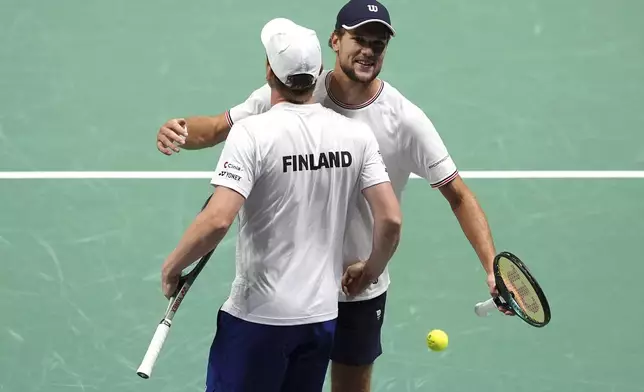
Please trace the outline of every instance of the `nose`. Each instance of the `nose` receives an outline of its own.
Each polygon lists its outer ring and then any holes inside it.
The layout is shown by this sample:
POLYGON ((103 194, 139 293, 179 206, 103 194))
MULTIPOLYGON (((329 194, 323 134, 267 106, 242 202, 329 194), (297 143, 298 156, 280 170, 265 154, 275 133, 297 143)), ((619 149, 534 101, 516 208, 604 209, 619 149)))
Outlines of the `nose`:
POLYGON ((362 53, 364 56, 377 57, 381 55, 384 51, 385 47, 382 43, 377 41, 372 41, 374 42, 369 42, 365 45, 362 46, 362 53))
POLYGON ((361 51, 361 55, 365 57, 372 57, 376 54, 373 48, 369 46, 363 46, 361 51))

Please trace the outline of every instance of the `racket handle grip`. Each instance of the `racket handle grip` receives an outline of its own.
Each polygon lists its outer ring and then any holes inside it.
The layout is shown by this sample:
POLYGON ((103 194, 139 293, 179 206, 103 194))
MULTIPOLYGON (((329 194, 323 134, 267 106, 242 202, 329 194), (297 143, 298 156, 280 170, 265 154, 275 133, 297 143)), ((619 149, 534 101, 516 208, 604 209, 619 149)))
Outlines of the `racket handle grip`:
POLYGON ((164 319, 158 326, 144 357, 136 373, 142 378, 147 379, 150 377, 152 370, 169 332, 171 324, 171 320, 164 319))
POLYGON ((497 309, 496 305, 493 298, 491 298, 483 302, 480 302, 475 305, 475 313, 480 317, 484 317, 489 315, 489 313, 497 309))

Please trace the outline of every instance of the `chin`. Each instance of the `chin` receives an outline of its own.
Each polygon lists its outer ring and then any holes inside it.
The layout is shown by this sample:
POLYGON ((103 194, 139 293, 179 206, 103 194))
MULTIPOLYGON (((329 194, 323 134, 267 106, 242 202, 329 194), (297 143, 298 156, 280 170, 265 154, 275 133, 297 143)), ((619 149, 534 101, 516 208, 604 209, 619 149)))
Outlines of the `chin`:
POLYGON ((368 83, 376 79, 378 75, 377 71, 366 72, 362 71, 354 70, 354 74, 356 78, 357 79, 361 82, 366 83, 368 83))
POLYGON ((342 65, 341 67, 344 74, 351 80, 358 83, 368 84, 377 78, 380 70, 374 67, 372 70, 366 71, 362 70, 360 66, 348 66, 342 65))
POLYGON ((353 72, 356 77, 360 80, 364 82, 370 82, 376 79, 379 74, 381 69, 378 63, 374 63, 371 67, 366 67, 358 63, 354 63, 352 69, 353 67, 353 72))

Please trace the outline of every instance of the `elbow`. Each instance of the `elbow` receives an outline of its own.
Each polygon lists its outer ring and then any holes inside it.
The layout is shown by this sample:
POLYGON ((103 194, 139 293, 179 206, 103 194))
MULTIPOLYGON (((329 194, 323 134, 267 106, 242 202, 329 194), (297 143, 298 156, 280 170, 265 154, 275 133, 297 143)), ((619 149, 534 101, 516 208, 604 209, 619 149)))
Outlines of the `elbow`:
POLYGON ((217 213, 205 213, 202 217, 201 223, 207 227, 205 236, 206 237, 202 239, 209 243, 225 236, 233 222, 234 217, 230 218, 221 214, 217 213))
POLYGON ((233 220, 232 219, 228 219, 224 217, 217 217, 212 219, 212 232, 216 234, 226 234, 233 222, 233 220))
POLYGON ((372 254, 370 258, 371 261, 367 263, 368 268, 365 271, 369 281, 372 281, 382 274, 388 263, 397 249, 400 240, 402 223, 402 216, 400 211, 393 211, 379 216, 374 222, 374 233, 372 254))
POLYGON ((209 232, 201 240, 205 244, 211 249, 217 245, 226 235, 229 229, 232 224, 230 221, 222 219, 217 219, 209 223, 209 232))
POLYGON ((449 204, 452 211, 456 212, 463 208, 465 205, 469 204, 473 201, 476 202, 474 195, 464 182, 460 178, 456 178, 455 180, 439 188, 441 192, 449 204))
POLYGON ((463 205, 463 201, 459 199, 459 200, 449 202, 450 206, 450 208, 453 212, 457 212, 461 207, 463 205))
POLYGON ((383 221, 383 226, 385 227, 385 231, 388 235, 388 237, 399 238, 402 227, 402 215, 399 210, 394 213, 387 215, 383 221))

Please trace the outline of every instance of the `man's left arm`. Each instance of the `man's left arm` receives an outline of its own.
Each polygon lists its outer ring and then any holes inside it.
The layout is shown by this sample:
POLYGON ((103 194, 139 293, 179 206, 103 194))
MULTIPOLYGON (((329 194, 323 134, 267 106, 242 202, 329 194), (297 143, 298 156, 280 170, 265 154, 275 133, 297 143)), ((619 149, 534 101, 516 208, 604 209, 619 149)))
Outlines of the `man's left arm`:
POLYGON ((496 253, 493 240, 488 222, 484 212, 474 194, 465 183, 459 175, 453 180, 439 188, 442 194, 449 203, 451 208, 468 240, 474 249, 488 277, 493 273, 492 264, 496 253))
POLYGON ((487 280, 491 294, 496 291, 492 274, 492 265, 495 254, 495 247, 487 219, 473 192, 469 189, 460 176, 458 170, 443 141, 433 124, 420 108, 408 102, 404 107, 405 113, 401 131, 400 142, 411 152, 408 161, 409 169, 414 173, 426 179, 433 188, 438 188, 449 203, 465 235, 475 251, 487 275, 487 280))
POLYGON ((231 129, 229 138, 224 147, 211 183, 216 187, 210 200, 206 206, 198 215, 186 231, 178 244, 165 261, 162 268, 162 288, 165 296, 169 298, 176 290, 182 271, 194 262, 216 247, 225 236, 253 187, 255 175, 255 151, 254 142, 244 127, 235 124, 231 129))
MULTIPOLYGON (((459 175, 453 180, 439 188, 442 194, 449 203, 465 235, 474 249, 481 263, 487 274, 486 280, 491 296, 495 297, 499 295, 496 285, 493 270, 493 260, 496 254, 495 248, 490 228, 484 212, 477 200, 474 194, 465 183, 459 175)), ((500 306, 499 311, 510 316, 514 315, 513 311, 504 306, 500 306)))

